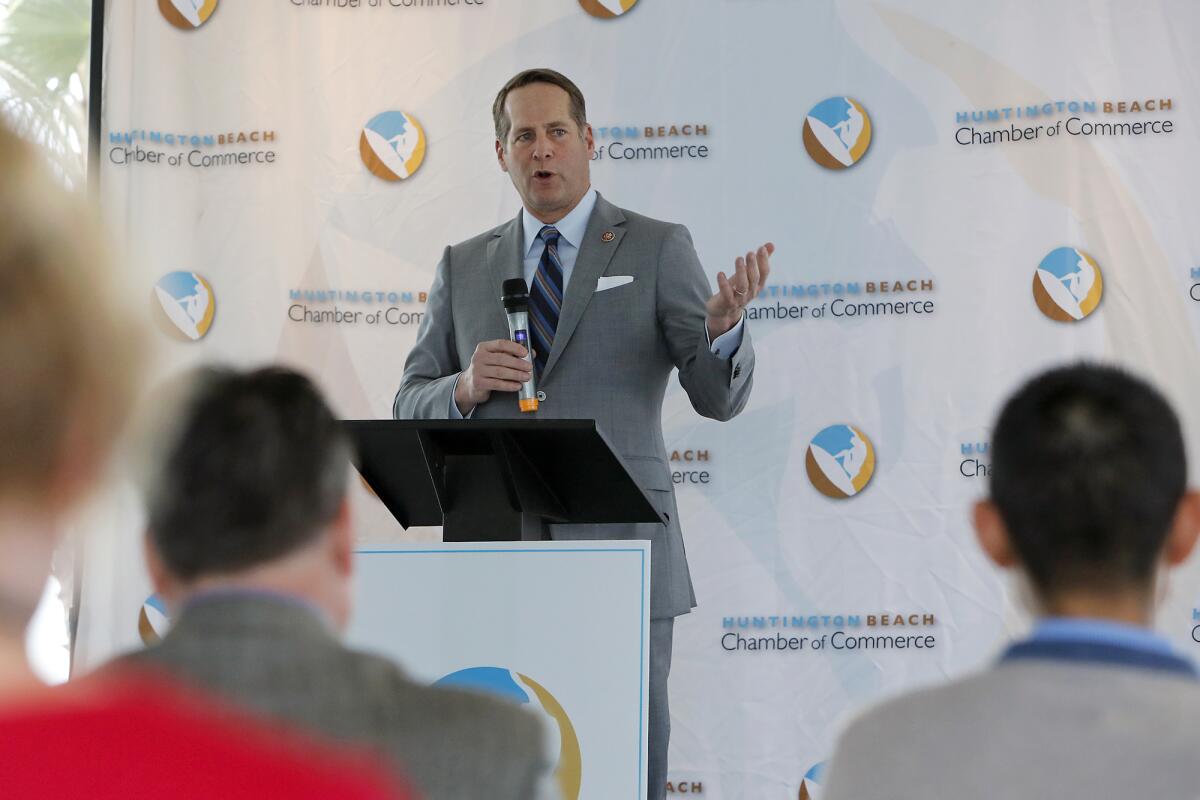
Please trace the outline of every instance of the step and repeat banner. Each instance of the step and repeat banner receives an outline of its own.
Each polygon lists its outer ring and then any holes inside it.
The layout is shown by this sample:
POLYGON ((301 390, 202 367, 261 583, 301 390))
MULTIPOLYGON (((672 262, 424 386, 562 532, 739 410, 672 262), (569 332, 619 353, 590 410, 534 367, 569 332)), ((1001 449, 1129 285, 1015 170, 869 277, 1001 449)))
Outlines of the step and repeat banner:
MULTIPOLYGON (((1200 457, 1200 226, 1197 83, 1200 55, 1182 32, 1200 27, 1200 8, 1189 1, 965 4, 767 0, 111 0, 105 26, 101 198, 160 340, 161 375, 202 362, 285 362, 313 374, 345 417, 387 417, 442 249, 516 215, 520 201, 495 157, 490 105, 504 80, 521 69, 546 65, 573 77, 585 94, 596 141, 592 183, 618 206, 688 225, 710 278, 766 239, 778 245, 769 282, 748 313, 758 360, 752 399, 744 413, 726 425, 698 418, 678 385, 668 392, 663 419, 699 606, 676 625, 670 794, 714 798, 816 798, 835 734, 856 711, 885 695, 976 669, 1028 622, 1024 595, 987 563, 974 543, 966 512, 987 486, 990 423, 1006 393, 1039 369, 1082 357, 1116 361, 1157 382, 1182 412, 1193 457, 1200 457)), ((77 662, 86 667, 158 633, 164 620, 140 566, 140 520, 132 494, 110 500, 85 569, 77 662)), ((1165 587, 1159 627, 1200 657, 1200 570, 1189 567, 1165 587)), ((369 544, 431 540, 437 531, 403 532, 364 492, 355 501, 361 539, 369 544)))

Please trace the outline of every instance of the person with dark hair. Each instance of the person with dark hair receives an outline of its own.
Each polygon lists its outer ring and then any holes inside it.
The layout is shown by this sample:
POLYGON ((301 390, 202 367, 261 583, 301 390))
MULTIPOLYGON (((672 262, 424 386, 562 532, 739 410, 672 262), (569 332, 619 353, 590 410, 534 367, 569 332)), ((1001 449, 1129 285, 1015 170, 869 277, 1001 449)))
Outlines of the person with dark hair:
POLYGON ((662 432, 661 417, 665 390, 673 368, 697 413, 722 422, 742 412, 750 393, 755 358, 742 312, 769 276, 770 242, 736 259, 733 274, 717 273, 718 291, 713 294, 687 229, 616 207, 591 187, 589 169, 595 146, 581 90, 563 74, 545 68, 522 71, 504 84, 494 101, 495 151, 500 169, 508 174, 524 206, 513 220, 445 250, 438 266, 416 342, 407 359, 392 413, 398 419, 502 419, 522 416, 514 391, 536 374, 537 417, 593 419, 668 523, 631 525, 548 525, 545 538, 647 540, 651 541, 650 666, 648 708, 648 798, 665 796, 670 719, 667 692, 675 617, 689 612, 695 603, 662 432), (509 340, 500 296, 504 281, 523 278, 529 287, 530 350, 509 340))
POLYGON ((213 715, 210 704, 166 681, 145 680, 119 671, 103 676, 74 679, 65 687, 45 687, 29 668, 24 637, 49 576, 52 556, 68 521, 99 484, 138 390, 144 358, 143 334, 132 311, 123 305, 121 272, 109 258, 92 211, 53 184, 33 150, 0 123, 0 427, 0 794, 7 798, 86 796, 95 800, 141 797, 243 800, 273 796, 312 800, 334 797, 373 800, 410 797, 363 760, 293 739, 286 731, 245 716, 213 715))
POLYGON ((824 797, 839 800, 882 798, 999 798, 1194 797, 1200 786, 1200 762, 1193 750, 1200 731, 1200 681, 1195 666, 1150 629, 1163 574, 1189 557, 1200 531, 1200 495, 1187 487, 1185 451, 1179 420, 1165 399, 1149 385, 1116 368, 1087 364, 1052 370, 1028 382, 1005 405, 993 431, 990 496, 974 508, 974 523, 980 547, 999 566, 1016 570, 1027 581, 1038 618, 1030 636, 1006 649, 997 665, 973 677, 901 697, 864 714, 847 728, 833 756, 824 797))
POLYGON ((164 444, 148 486, 147 558, 154 584, 172 612, 173 625, 159 644, 120 659, 119 665, 155 668, 252 711, 321 737, 364 748, 386 759, 430 800, 517 799, 556 797, 548 733, 537 718, 501 700, 468 692, 421 686, 407 679, 397 666, 383 658, 348 649, 337 639, 350 614, 353 543, 347 496, 352 454, 347 436, 315 386, 306 377, 281 367, 245 372, 207 367, 189 377, 182 413, 170 421, 175 430, 157 436, 164 444))

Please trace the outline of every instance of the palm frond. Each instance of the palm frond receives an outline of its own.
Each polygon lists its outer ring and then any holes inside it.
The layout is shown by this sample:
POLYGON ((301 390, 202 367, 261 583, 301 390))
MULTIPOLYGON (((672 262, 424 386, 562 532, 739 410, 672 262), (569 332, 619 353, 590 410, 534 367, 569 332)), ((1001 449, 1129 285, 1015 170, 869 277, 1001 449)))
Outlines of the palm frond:
POLYGON ((86 154, 85 82, 87 77, 85 59, 88 51, 90 31, 90 0, 24 0, 10 3, 0 19, 0 112, 17 132, 41 146, 57 172, 68 185, 76 186, 84 179, 86 154))

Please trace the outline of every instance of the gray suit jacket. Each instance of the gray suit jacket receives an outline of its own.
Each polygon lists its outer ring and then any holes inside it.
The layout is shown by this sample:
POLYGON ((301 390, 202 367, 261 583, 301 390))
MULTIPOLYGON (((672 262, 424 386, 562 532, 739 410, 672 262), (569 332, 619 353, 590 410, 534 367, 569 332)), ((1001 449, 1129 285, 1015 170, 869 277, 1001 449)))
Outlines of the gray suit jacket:
POLYGON ((423 687, 407 679, 390 660, 345 648, 311 610, 285 600, 232 595, 209 598, 187 608, 159 645, 122 657, 115 666, 161 668, 175 679, 203 688, 240 706, 322 736, 376 753, 394 766, 430 800, 527 800, 532 797, 558 797, 550 781, 552 757, 543 725, 532 715, 501 700, 472 693, 423 687))
POLYGON ((1029 800, 1034 797, 1073 800, 1144 798, 1159 800, 1200 797, 1200 761, 1195 748, 1200 736, 1200 681, 1142 668, 1031 659, 1003 663, 972 678, 898 698, 863 715, 848 728, 836 749, 825 784, 824 800, 937 800, 1029 800))
MULTIPOLYGON (((754 355, 747 326, 740 349, 726 361, 712 354, 705 331, 705 303, 711 291, 686 228, 625 211, 598 197, 568 285, 553 346, 537 388, 546 394, 537 413, 540 418, 593 418, 634 476, 670 521, 668 525, 549 525, 554 539, 646 539, 652 543, 651 617, 667 618, 688 612, 695 604, 661 427, 662 404, 670 372, 675 368, 695 410, 703 416, 724 421, 742 411, 751 390, 754 355), (596 292, 600 276, 633 276, 633 282, 596 292)), ((415 345, 409 354, 394 405, 395 418, 446 419, 457 377, 468 364, 478 342, 508 338, 506 318, 500 299, 502 281, 523 276, 522 255, 523 233, 519 214, 514 220, 464 242, 444 249, 415 345)), ((520 418, 515 395, 497 393, 475 409, 474 419, 520 418)))

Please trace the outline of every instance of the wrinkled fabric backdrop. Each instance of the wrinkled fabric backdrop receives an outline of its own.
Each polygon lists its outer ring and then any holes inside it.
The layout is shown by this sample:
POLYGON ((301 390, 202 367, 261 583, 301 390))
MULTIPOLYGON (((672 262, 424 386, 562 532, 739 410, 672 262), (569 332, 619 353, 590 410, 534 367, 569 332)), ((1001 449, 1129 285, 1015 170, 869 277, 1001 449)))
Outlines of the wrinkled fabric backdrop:
MULTIPOLYGON (((1041 368, 1084 357, 1118 362, 1157 382, 1181 411, 1194 457, 1200 428, 1200 243, 1196 101, 1200 60, 1189 33, 1200 27, 1200 8, 1189 2, 798 2, 794 0, 370 0, 359 2, 113 0, 105 24, 101 191, 105 213, 137 276, 131 290, 156 326, 159 375, 211 360, 246 365, 278 360, 312 373, 346 418, 387 417, 441 249, 514 216, 520 203, 494 155, 491 103, 503 80, 524 67, 550 66, 574 78, 585 94, 597 144, 592 183, 617 205, 688 225, 710 279, 762 240, 778 245, 769 282, 750 314, 758 365, 748 409, 728 425, 700 419, 674 384, 662 413, 700 607, 676 624, 670 792, 712 798, 815 798, 837 730, 863 705, 908 687, 945 680, 984 664, 1029 621, 1021 593, 982 558, 969 528, 969 505, 987 489, 989 425, 1006 393, 1041 368)), ((159 631, 164 621, 140 564, 141 519, 131 490, 97 503, 83 574, 76 667, 85 669, 159 631)), ((1197 569, 1191 566, 1165 586, 1159 626, 1183 648, 1198 655, 1197 569)), ((436 530, 403 531, 356 485, 359 537, 369 543, 436 539, 436 530)))

